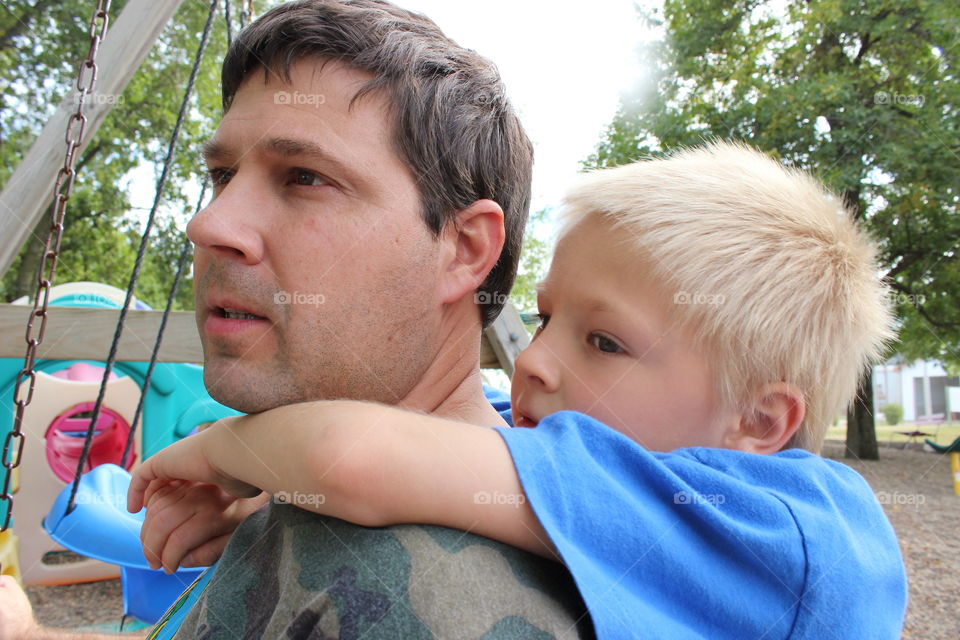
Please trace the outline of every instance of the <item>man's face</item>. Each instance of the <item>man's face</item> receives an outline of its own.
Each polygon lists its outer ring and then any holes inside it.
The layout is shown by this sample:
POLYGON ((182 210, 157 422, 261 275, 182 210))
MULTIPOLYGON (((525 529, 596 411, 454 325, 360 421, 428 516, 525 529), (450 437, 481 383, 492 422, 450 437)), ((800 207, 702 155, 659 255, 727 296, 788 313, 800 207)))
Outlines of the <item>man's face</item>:
POLYGON ((539 286, 538 303, 542 325, 528 348, 517 358, 512 388, 513 419, 516 426, 532 426, 551 413, 566 409, 588 414, 651 450, 664 451, 693 446, 724 447, 724 435, 737 423, 734 414, 722 411, 716 396, 713 374, 708 360, 694 349, 690 335, 674 324, 670 298, 650 278, 640 262, 620 245, 624 232, 614 232, 605 225, 588 219, 565 236, 558 245, 547 279, 539 286))
POLYGON ((391 122, 384 97, 371 93, 350 106, 350 100, 370 76, 332 61, 304 60, 293 65, 289 84, 272 73, 265 84, 260 70, 249 74, 205 151, 216 198, 188 225, 188 236, 196 244, 195 269, 197 320, 205 356, 205 382, 213 398, 244 412, 257 412, 285 404, 314 399, 351 398, 396 403, 412 388, 433 356, 431 345, 438 328, 437 299, 438 245, 420 217, 420 200, 410 171, 391 148, 391 122))

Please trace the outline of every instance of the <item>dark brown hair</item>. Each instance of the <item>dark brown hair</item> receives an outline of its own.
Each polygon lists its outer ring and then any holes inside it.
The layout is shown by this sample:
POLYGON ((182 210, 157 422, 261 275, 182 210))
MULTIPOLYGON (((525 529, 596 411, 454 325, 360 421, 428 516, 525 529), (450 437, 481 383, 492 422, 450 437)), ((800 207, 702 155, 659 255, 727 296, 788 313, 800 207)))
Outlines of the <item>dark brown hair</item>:
POLYGON ((506 95, 498 71, 490 61, 448 39, 430 19, 380 0, 300 0, 276 6, 242 31, 233 42, 222 65, 222 92, 225 111, 240 86, 255 70, 273 71, 288 79, 291 64, 304 58, 333 59, 375 76, 353 99, 375 90, 386 92, 394 121, 393 145, 415 175, 421 199, 424 222, 437 235, 456 213, 479 199, 493 199, 504 209, 505 243, 500 258, 476 294, 484 327, 497 317, 514 281, 530 200, 533 149, 506 95))

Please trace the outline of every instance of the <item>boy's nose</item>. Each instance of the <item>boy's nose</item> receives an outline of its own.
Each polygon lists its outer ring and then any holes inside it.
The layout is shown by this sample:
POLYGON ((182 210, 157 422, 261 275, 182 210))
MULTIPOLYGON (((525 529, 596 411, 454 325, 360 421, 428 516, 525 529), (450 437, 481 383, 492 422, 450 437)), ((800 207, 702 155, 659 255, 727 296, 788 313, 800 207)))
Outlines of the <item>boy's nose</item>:
POLYGON ((542 334, 535 339, 530 344, 516 359, 514 377, 519 377, 518 381, 537 391, 552 393, 559 389, 560 376, 558 359, 544 340, 542 334))

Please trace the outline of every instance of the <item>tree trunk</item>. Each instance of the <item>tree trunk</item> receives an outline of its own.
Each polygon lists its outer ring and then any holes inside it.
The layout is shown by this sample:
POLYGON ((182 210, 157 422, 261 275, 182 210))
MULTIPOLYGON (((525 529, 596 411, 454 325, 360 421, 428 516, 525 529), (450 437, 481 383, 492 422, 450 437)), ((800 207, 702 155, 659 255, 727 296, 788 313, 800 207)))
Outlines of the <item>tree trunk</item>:
POLYGON ((861 377, 858 387, 856 398, 849 408, 847 414, 847 429, 845 458, 879 460, 879 455, 875 427, 872 376, 872 367, 861 377))
MULTIPOLYGON (((52 199, 45 212, 38 222, 21 252, 21 259, 17 267, 17 273, 12 294, 8 301, 14 300, 25 295, 33 297, 36 292, 39 265, 52 222, 53 208, 57 199, 52 199)), ((77 162, 74 169, 78 174, 99 153, 104 149, 104 144, 101 140, 88 148, 77 162)), ((67 222, 71 219, 65 216, 64 223, 64 233, 66 232, 67 222)))
POLYGON ((11 300, 27 295, 32 298, 36 294, 39 264, 44 250, 47 236, 51 227, 52 203, 44 215, 38 222, 21 253, 21 258, 17 267, 17 273, 11 300))

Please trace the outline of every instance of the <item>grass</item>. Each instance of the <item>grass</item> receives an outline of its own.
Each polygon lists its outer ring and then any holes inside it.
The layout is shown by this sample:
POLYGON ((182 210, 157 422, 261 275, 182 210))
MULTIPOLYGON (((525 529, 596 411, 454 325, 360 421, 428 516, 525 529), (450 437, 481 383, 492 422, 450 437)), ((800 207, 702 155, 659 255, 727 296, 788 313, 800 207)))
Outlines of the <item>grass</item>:
MULTIPOLYGON (((928 436, 938 444, 945 445, 952 443, 960 434, 960 423, 946 423, 939 425, 939 431, 935 425, 916 425, 912 423, 901 423, 895 426, 887 425, 881 418, 876 424, 877 441, 881 443, 885 442, 902 443, 908 440, 908 436, 902 435, 897 431, 909 432, 914 430, 936 435, 935 440, 932 436, 928 436)), ((827 438, 833 440, 846 440, 846 426, 845 421, 840 421, 839 424, 828 429, 827 438)), ((926 438, 921 436, 914 441, 922 442, 926 438)))

